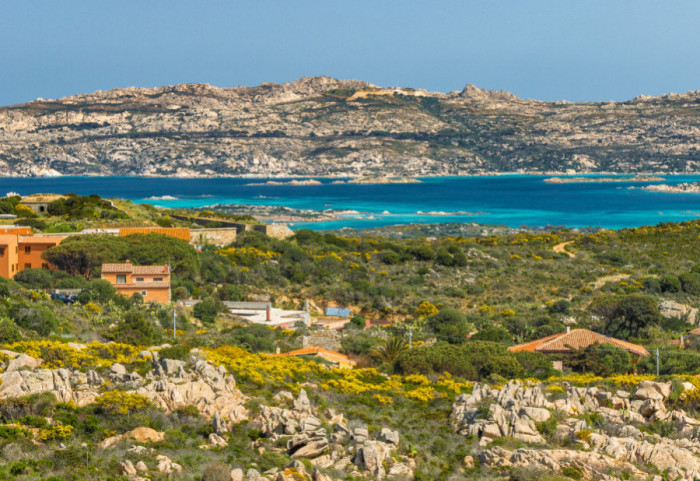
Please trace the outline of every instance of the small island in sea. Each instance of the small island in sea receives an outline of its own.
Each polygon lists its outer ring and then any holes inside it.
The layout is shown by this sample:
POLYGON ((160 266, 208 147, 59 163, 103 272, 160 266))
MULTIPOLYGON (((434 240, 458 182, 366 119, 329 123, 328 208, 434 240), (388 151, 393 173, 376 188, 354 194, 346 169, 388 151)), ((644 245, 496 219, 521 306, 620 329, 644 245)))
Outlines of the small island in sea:
POLYGON ((653 192, 674 193, 700 193, 700 182, 687 182, 674 185, 662 184, 653 185, 641 187, 628 187, 628 189, 636 189, 649 191, 653 192))
POLYGON ((418 179, 410 177, 385 177, 381 176, 379 177, 362 177, 349 180, 339 180, 331 182, 334 184, 393 184, 416 183, 420 183, 422 182, 418 179))
POLYGON ((280 181, 269 181, 262 183, 251 183, 245 185, 249 186, 293 186, 316 185, 323 185, 320 181, 313 179, 304 179, 300 180, 280 181))
POLYGON ((620 176, 606 177, 553 177, 544 179, 543 181, 549 183, 591 183, 614 182, 654 182, 667 180, 665 178, 656 176, 642 175, 637 175, 629 177, 620 176))

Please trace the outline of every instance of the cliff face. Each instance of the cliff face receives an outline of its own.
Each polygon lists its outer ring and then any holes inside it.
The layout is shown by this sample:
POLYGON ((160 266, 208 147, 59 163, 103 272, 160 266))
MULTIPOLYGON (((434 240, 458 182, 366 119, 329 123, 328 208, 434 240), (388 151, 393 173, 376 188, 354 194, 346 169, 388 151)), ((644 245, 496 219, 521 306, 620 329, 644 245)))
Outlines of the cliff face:
POLYGON ((446 94, 410 89, 383 89, 361 81, 346 81, 314 76, 285 84, 265 84, 255 87, 218 88, 207 85, 186 84, 152 89, 128 88, 29 103, 0 108, 0 174, 5 175, 172 175, 181 176, 260 175, 356 176, 365 175, 453 175, 492 172, 599 172, 696 172, 700 170, 700 91, 651 98, 639 97, 627 102, 576 103, 523 100, 507 92, 482 90, 469 84, 463 91, 446 94))

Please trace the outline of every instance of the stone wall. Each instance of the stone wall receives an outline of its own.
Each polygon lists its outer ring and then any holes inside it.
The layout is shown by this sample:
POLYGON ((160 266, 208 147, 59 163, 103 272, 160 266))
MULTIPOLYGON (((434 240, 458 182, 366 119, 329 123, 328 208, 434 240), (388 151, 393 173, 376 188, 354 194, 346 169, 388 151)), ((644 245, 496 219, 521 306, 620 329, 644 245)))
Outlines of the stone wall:
POLYGON ((302 347, 313 347, 317 346, 334 351, 340 351, 341 347, 341 338, 339 332, 332 330, 320 330, 318 331, 310 331, 308 335, 302 337, 302 347))
MULTIPOLYGON (((222 228, 235 228, 239 234, 245 231, 256 231, 261 232, 271 237, 282 239, 293 235, 293 231, 285 224, 250 224, 220 220, 184 216, 171 214, 171 217, 180 220, 189 221, 199 225, 206 226, 213 222, 219 223, 222 228)), ((218 230, 219 228, 210 230, 218 230)))
POLYGON ((203 244, 202 240, 220 247, 225 246, 235 241, 237 237, 237 229, 233 227, 226 228, 198 229, 190 229, 190 243, 196 245, 201 245, 203 244))

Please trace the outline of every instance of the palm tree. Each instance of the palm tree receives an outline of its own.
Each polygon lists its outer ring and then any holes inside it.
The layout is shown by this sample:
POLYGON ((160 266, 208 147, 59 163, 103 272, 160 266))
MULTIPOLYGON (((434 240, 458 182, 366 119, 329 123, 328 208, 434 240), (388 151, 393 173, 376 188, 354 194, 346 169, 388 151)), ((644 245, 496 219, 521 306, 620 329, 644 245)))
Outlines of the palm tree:
POLYGON ((408 348, 406 340, 402 336, 394 335, 384 340, 380 345, 373 350, 374 355, 385 363, 393 363, 403 351, 408 348))

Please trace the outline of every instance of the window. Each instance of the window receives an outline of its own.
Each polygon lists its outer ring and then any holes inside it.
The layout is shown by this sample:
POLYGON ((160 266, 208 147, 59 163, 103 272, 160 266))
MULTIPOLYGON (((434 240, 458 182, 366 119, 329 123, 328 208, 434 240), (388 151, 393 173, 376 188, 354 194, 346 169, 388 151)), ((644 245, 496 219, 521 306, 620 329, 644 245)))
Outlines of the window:
POLYGON ((146 290, 142 290, 141 293, 141 295, 145 297, 147 295, 147 291, 146 290))
POLYGON ((4 247, 0 247, 0 256, 3 256, 4 254, 4 247))
POLYGON ((162 282, 163 280, 163 278, 157 278, 159 277, 153 279, 155 283, 156 282, 162 282))
POLYGON ((42 268, 47 269, 49 268, 48 263, 42 263, 42 268))
POLYGON ((25 246, 24 250, 26 254, 32 253, 31 252, 31 246, 25 246))
POLYGON ((140 282, 144 282, 144 278, 143 277, 139 277, 135 279, 137 280, 135 281, 140 282))
POLYGON ((119 284, 126 284, 126 275, 117 275, 116 278, 116 283, 119 284))
POLYGON ((30 269, 31 267, 31 263, 25 263, 24 268, 26 269, 30 269))

